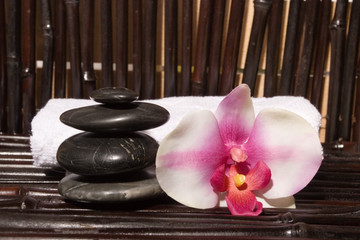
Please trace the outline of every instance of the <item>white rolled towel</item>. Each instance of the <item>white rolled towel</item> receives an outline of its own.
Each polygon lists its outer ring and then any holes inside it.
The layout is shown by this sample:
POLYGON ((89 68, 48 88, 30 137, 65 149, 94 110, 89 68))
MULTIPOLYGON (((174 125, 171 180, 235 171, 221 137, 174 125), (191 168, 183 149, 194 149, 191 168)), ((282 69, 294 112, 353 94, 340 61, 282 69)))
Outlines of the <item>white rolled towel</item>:
MULTIPOLYGON (((75 129, 64 124, 59 119, 60 115, 66 111, 75 108, 98 104, 92 100, 76 99, 51 99, 37 114, 32 121, 32 133, 30 137, 30 141, 31 149, 34 160, 34 164, 40 166, 57 166, 56 155, 57 149, 64 140, 83 131, 75 129)), ((159 142, 169 133, 173 130, 184 116, 191 111, 206 109, 214 112, 220 102, 225 97, 174 97, 151 100, 145 100, 143 101, 159 105, 168 110, 170 114, 170 118, 168 122, 161 126, 150 130, 143 131, 159 142)), ((295 113, 301 116, 310 123, 311 126, 318 132, 321 122, 321 116, 317 109, 306 99, 301 97, 285 96, 278 96, 270 98, 252 98, 256 116, 263 108, 278 108, 287 110, 295 113)))

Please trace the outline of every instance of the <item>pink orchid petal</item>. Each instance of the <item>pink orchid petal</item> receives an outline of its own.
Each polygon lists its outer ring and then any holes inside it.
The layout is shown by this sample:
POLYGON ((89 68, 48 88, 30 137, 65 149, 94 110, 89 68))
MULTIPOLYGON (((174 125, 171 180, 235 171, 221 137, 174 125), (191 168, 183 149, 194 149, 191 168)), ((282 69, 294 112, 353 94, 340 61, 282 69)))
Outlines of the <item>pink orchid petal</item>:
POLYGON ((223 192, 227 190, 227 186, 228 184, 226 175, 225 177, 226 164, 222 164, 216 169, 210 180, 211 184, 215 191, 219 192, 223 192))
POLYGON ((322 162, 322 147, 318 135, 307 121, 301 117, 291 112, 278 109, 267 109, 259 113, 255 121, 253 130, 244 148, 248 157, 247 161, 253 166, 259 161, 263 160, 271 170, 271 181, 267 187, 260 191, 267 198, 280 198, 294 195, 308 184, 317 172, 322 162))
POLYGON ((250 191, 257 190, 261 189, 266 187, 270 181, 271 177, 271 172, 268 166, 262 161, 258 161, 254 168, 250 170, 248 174, 246 176, 246 181, 248 185, 248 188, 250 191))
POLYGON ((218 121, 221 134, 225 144, 229 146, 238 144, 242 144, 249 137, 254 121, 255 117, 253 105, 250 96, 250 91, 249 87, 245 84, 241 84, 229 93, 222 101, 219 105, 216 111, 215 115, 218 121))
MULTIPOLYGON (((257 202, 255 196, 253 199, 252 197, 250 201, 245 202, 243 197, 241 196, 237 198, 231 198, 227 196, 225 197, 228 208, 230 211, 232 215, 251 216, 257 216, 261 213, 263 208, 261 202, 257 202)), ((250 196, 254 196, 254 194, 249 191, 247 192, 249 193, 246 197, 250 196)), ((240 195, 245 195, 246 194, 242 194, 240 195)))
POLYGON ((178 126, 161 142, 158 151, 156 161, 156 173, 158 181, 163 190, 171 197, 177 201, 185 205, 196 208, 210 208, 216 206, 218 202, 218 195, 213 189, 211 185, 210 180, 214 172, 219 166, 225 162, 227 157, 224 144, 221 138, 217 123, 215 116, 209 111, 203 110, 186 115, 178 126))
POLYGON ((239 188, 235 185, 234 178, 239 172, 235 165, 231 165, 229 172, 229 178, 228 195, 225 197, 227 205, 230 211, 233 215, 254 216, 259 215, 262 210, 262 204, 258 202, 254 194, 250 190, 251 184, 246 177, 246 182, 239 188))

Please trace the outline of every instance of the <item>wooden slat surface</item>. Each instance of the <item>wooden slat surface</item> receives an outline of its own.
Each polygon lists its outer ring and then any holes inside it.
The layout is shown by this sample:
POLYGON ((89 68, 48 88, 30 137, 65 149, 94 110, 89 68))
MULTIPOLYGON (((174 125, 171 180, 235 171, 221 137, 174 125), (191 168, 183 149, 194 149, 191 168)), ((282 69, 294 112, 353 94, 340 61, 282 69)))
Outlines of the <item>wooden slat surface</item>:
POLYGON ((165 196, 154 200, 132 204, 103 206, 91 204, 84 204, 68 201, 58 194, 57 187, 58 181, 66 174, 61 168, 56 169, 34 166, 29 145, 29 138, 25 136, 11 136, 1 135, 0 143, 0 238, 65 239, 188 239, 263 239, 299 238, 344 239, 358 239, 360 232, 360 155, 340 150, 330 150, 325 147, 324 160, 318 173, 309 185, 295 196, 298 209, 289 210, 285 209, 265 209, 259 217, 247 217, 231 216, 226 208, 218 208, 207 210, 192 209, 176 203, 165 196))

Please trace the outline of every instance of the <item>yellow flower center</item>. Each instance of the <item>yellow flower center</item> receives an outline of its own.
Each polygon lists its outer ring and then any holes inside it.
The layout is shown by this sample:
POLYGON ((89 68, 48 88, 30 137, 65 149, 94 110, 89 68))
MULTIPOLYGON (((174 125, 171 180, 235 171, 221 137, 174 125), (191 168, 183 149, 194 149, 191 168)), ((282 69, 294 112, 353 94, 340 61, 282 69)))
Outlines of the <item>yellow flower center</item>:
POLYGON ((237 174, 234 178, 235 183, 236 187, 241 187, 246 181, 246 176, 242 174, 237 174))

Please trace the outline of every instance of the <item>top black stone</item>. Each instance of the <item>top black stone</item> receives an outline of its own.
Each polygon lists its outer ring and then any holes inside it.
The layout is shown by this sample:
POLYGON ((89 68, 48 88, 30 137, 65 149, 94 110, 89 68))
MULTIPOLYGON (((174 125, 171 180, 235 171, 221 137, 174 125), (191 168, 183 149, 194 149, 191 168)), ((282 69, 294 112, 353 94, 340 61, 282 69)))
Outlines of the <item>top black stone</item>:
POLYGON ((106 88, 101 88, 94 91, 90 94, 90 98, 97 102, 107 104, 111 104, 126 103, 131 102, 138 99, 138 94, 130 89, 126 88, 120 88, 108 87, 106 88))
POLYGON ((154 104, 142 102, 133 102, 129 103, 125 103, 114 105, 102 104, 89 106, 80 108, 72 109, 61 114, 60 118, 61 122, 69 126, 82 130, 90 132, 98 132, 102 133, 111 132, 126 132, 139 131, 154 128, 160 126, 168 121, 169 117, 169 112, 162 107, 154 104))

